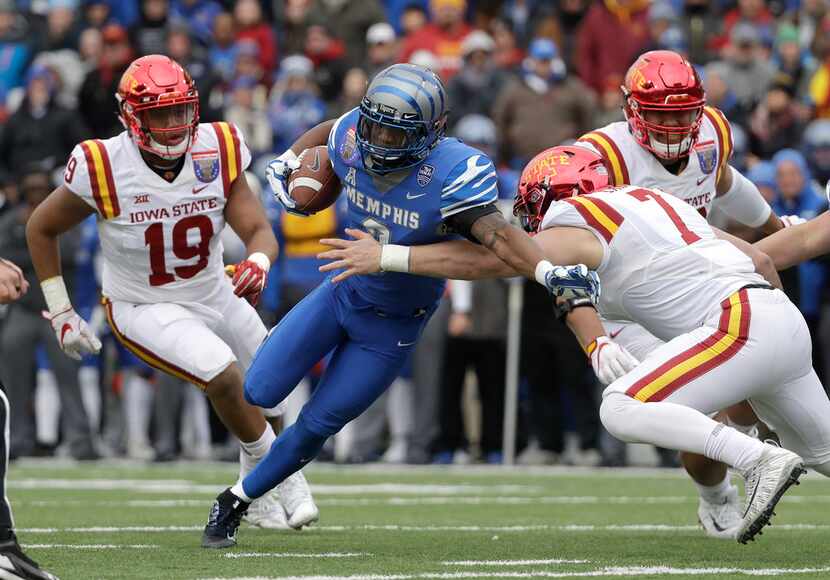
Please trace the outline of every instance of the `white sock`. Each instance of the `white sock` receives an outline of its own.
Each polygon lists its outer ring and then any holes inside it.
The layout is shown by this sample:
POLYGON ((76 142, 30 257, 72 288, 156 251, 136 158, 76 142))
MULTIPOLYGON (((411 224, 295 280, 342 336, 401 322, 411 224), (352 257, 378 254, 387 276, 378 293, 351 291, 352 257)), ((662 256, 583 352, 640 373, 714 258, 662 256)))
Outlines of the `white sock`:
POLYGON ((36 431, 38 441, 47 445, 57 445, 59 434, 60 401, 56 379, 54 373, 50 370, 42 369, 37 371, 35 398, 36 431))
POLYGON ((231 487, 230 491, 234 495, 240 499, 247 503, 252 503, 253 499, 246 495, 243 489, 241 481, 239 481, 231 487))
POLYGON ((240 442, 240 480, 250 473, 262 457, 270 450, 271 446, 275 440, 276 436, 270 424, 266 423, 266 427, 262 434, 256 441, 250 442, 240 442))
POLYGON ((97 436, 100 426, 102 398, 99 383, 99 369, 96 367, 86 366, 82 366, 79 371, 78 377, 83 404, 88 416, 92 434, 97 436))
POLYGON ((710 432, 706 440, 703 455, 731 466, 740 471, 745 471, 761 456, 764 444, 758 440, 747 436, 732 428, 722 424, 719 424, 710 432))
POLYGON ((694 482, 698 490, 700 497, 709 503, 714 504, 723 504, 727 493, 732 486, 729 473, 727 473, 724 479, 719 483, 712 486, 708 486, 695 482, 694 482))

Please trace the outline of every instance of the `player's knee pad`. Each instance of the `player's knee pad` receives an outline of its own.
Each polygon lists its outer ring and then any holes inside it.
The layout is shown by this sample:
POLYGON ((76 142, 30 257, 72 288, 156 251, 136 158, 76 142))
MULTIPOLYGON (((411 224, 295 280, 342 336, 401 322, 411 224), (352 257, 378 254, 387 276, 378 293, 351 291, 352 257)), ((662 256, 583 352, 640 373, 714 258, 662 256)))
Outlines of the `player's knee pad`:
POLYGON ((635 400, 623 393, 619 392, 611 392, 604 397, 600 408, 600 416, 602 423, 608 432, 615 437, 623 441, 627 441, 635 439, 629 428, 632 422, 631 415, 632 411, 636 410, 636 407, 645 403, 635 400))

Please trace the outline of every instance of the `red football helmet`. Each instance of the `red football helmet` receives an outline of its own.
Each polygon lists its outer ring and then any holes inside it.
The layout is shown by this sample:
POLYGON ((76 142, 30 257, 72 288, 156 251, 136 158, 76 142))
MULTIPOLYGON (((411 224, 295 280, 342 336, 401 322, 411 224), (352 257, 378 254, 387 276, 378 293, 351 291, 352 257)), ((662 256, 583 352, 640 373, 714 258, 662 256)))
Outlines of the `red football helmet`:
POLYGON ((199 119, 199 101, 198 92, 189 73, 169 57, 161 55, 149 55, 137 59, 131 63, 120 80, 116 96, 119 103, 120 118, 131 137, 138 147, 165 159, 177 159, 188 152, 195 140, 199 119))
POLYGON ((627 71, 622 89, 624 94, 624 112, 633 136, 644 147, 662 159, 675 160, 687 156, 698 136, 705 103, 705 94, 701 80, 692 65, 678 53, 666 50, 645 52, 627 71))
POLYGON ((523 228, 530 233, 537 232, 547 210, 552 202, 578 195, 588 194, 610 185, 609 175, 603 158, 592 150, 578 146, 557 146, 543 151, 532 159, 525 167, 521 175, 513 209, 514 215, 520 218, 523 228))

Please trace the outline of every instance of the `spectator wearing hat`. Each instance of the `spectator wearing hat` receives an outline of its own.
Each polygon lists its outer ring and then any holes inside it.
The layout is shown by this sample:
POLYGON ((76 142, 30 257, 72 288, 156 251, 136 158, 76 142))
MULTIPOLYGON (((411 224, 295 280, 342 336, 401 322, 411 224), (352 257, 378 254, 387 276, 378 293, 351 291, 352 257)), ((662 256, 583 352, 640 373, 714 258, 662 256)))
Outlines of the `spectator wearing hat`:
POLYGON ((519 167, 540 151, 560 144, 569 139, 575 139, 593 126, 594 100, 584 84, 578 79, 569 75, 553 41, 546 38, 539 38, 531 42, 520 78, 506 85, 499 95, 494 105, 492 116, 499 130, 503 159, 508 160, 511 166, 519 167))
POLYGON ((601 92, 608 78, 614 76, 623 76, 628 68, 645 49, 650 41, 648 21, 648 0, 603 0, 592 5, 585 17, 578 35, 575 62, 581 79, 596 92, 601 92))
POLYGON ((373 78, 376 73, 398 62, 398 55, 400 48, 395 32, 392 26, 385 22, 379 22, 374 24, 367 30, 366 37, 366 52, 367 56, 366 61, 368 78, 373 78))
POLYGON ((262 9, 258 0, 237 0, 234 9, 234 17, 236 25, 236 41, 250 40, 255 41, 258 47, 259 61, 266 78, 270 79, 278 59, 276 43, 273 30, 263 19, 262 9))
POLYGON ((812 173, 815 178, 820 184, 824 184, 830 181, 830 120, 826 119, 818 119, 809 123, 804 131, 801 150, 805 157, 812 173))
POLYGON ((79 111, 85 124, 97 138, 109 138, 121 132, 123 128, 118 118, 118 107, 115 97, 119 80, 133 58, 133 50, 130 44, 126 30, 119 25, 113 24, 105 27, 102 32, 103 48, 97 68, 88 73, 81 88, 79 96, 79 111))
POLYGON ((462 43, 462 51, 464 65, 460 72, 452 78, 447 87, 451 113, 450 124, 454 125, 461 118, 469 114, 488 115, 492 109, 496 98, 507 81, 506 74, 497 67, 492 57, 495 46, 492 36, 483 31, 477 30, 470 33, 462 43))
POLYGON ((242 76, 233 80, 228 89, 228 96, 230 103, 225 107, 224 118, 227 122, 235 124, 241 131, 254 159, 266 153, 271 151, 273 135, 267 109, 267 96, 264 89, 258 82, 256 78, 249 76, 242 76))
POLYGON ((467 5, 466 0, 430 0, 430 10, 432 17, 432 22, 404 39, 401 57, 401 62, 409 62, 413 53, 419 50, 428 50, 436 55, 439 67, 435 70, 446 84, 460 70, 462 63, 461 42, 473 30, 464 20, 467 5))
POLYGON ((318 95, 318 90, 313 77, 313 64, 309 58, 301 55, 291 55, 282 60, 277 78, 270 95, 269 117, 273 134, 274 151, 281 154, 304 133, 325 119, 326 109, 325 103, 318 95))
POLYGON ((763 57, 760 32, 752 25, 746 22, 739 22, 731 30, 729 46, 724 51, 726 68, 724 72, 726 81, 730 91, 734 95, 742 115, 752 111, 763 97, 772 82, 774 71, 771 61, 763 57))
POLYGON ((817 65, 816 61, 809 51, 800 46, 798 29, 791 24, 784 22, 778 27, 772 61, 777 71, 787 74, 792 80, 795 87, 796 99, 801 100, 807 97, 809 90, 809 81, 816 69, 817 65))
POLYGON ((314 24, 308 27, 304 53, 312 63, 314 68, 314 78, 323 99, 328 102, 334 100, 339 94, 347 68, 345 57, 345 46, 343 42, 332 35, 329 26, 324 24, 314 24))
POLYGON ((369 28, 377 22, 384 22, 386 18, 383 8, 378 0, 362 0, 356 2, 345 0, 315 0, 312 6, 312 13, 317 22, 327 24, 332 35, 342 41, 345 47, 345 63, 348 68, 365 64, 367 53, 365 39, 369 28))
POLYGON ((795 98, 796 89, 793 78, 783 72, 778 72, 775 77, 769 89, 764 96, 762 101, 755 110, 750 121, 750 149, 753 155, 762 158, 767 159, 780 150, 801 142, 805 124, 802 120, 795 98))
POLYGON ((169 13, 169 0, 142 0, 140 19, 128 30, 131 41, 136 50, 137 55, 142 56, 152 54, 162 54, 166 48, 167 28, 169 13))
POLYGON ((193 37, 203 46, 207 46, 210 40, 213 22, 216 15, 223 11, 220 4, 214 0, 172 0, 170 8, 170 24, 186 28, 193 37))
POLYGON ((76 114, 57 105, 54 100, 55 88, 55 74, 44 65, 34 65, 26 75, 26 93, 20 107, 9 119, 0 136, 0 174, 12 176, 21 168, 36 162, 47 170, 51 170, 63 164, 75 145, 87 137, 88 131, 76 114))

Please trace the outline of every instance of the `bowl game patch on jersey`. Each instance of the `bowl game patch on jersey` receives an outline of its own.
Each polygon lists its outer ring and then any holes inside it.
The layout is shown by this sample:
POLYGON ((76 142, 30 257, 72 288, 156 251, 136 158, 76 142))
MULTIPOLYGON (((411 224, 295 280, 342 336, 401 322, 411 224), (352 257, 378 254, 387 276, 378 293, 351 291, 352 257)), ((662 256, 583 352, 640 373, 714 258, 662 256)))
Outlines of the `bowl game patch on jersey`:
POLYGON ((196 178, 203 183, 210 183, 218 177, 220 169, 219 158, 219 150, 209 150, 207 151, 196 151, 192 152, 193 167, 196 178))

